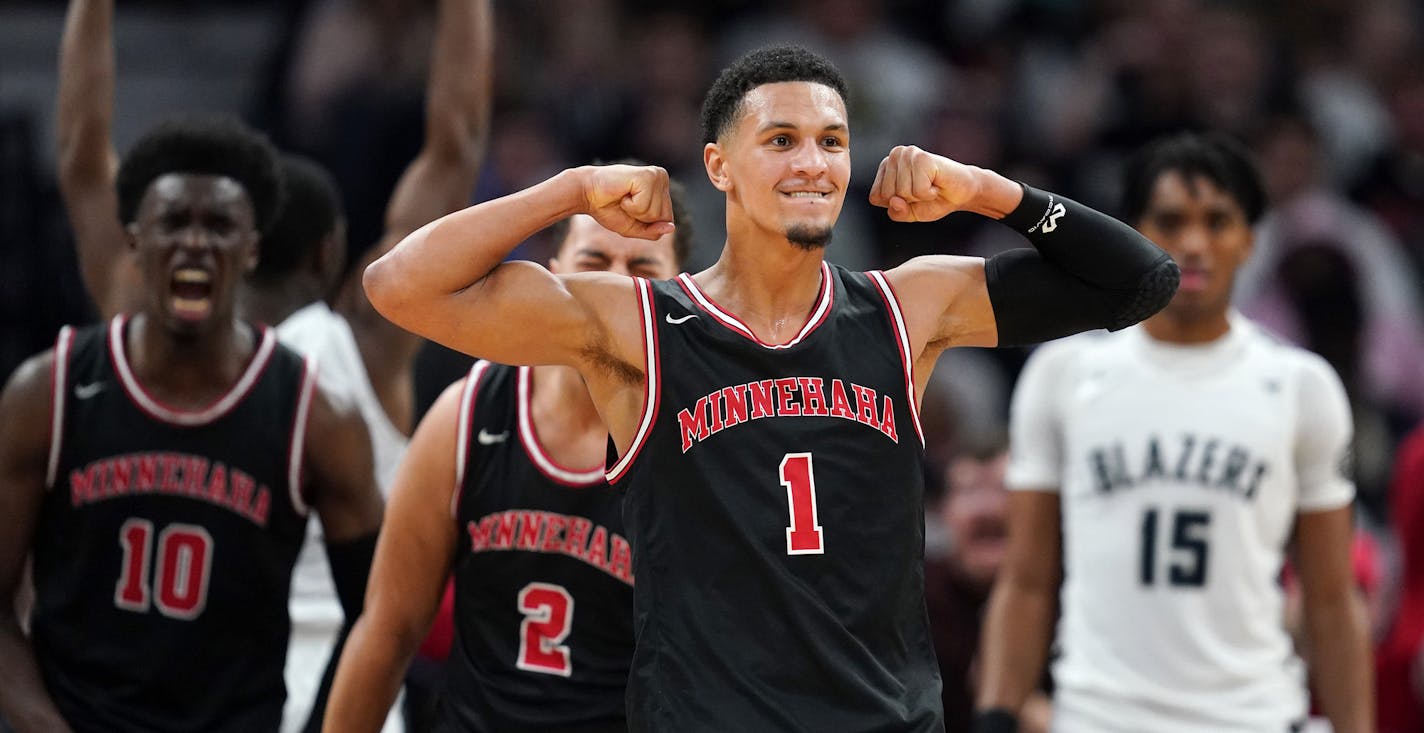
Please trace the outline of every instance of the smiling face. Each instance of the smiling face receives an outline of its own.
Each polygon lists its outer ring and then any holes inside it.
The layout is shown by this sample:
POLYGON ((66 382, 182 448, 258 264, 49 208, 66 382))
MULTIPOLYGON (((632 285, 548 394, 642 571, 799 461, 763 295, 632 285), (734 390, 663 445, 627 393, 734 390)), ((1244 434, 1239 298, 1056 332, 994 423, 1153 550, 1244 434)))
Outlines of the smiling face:
POLYGON ((843 204, 851 169, 846 109, 840 95, 827 85, 811 82, 777 82, 754 87, 741 101, 738 116, 731 129, 716 142, 705 146, 704 162, 712 183, 727 194, 729 231, 749 230, 779 237, 808 249, 827 245, 843 204))
POLYGON ((255 227, 253 206, 243 186, 233 179, 223 176, 170 173, 155 178, 144 193, 135 220, 127 227, 149 293, 148 313, 177 336, 196 336, 233 317, 235 286, 257 264, 259 235, 255 227))
POLYGON ((656 279, 670 279, 678 273, 673 241, 675 234, 669 233, 654 241, 623 236, 604 227, 591 217, 577 214, 569 220, 569 229, 549 267, 551 272, 562 274, 582 272, 611 272, 623 275, 656 279))
POLYGON ((1147 205, 1137 224, 1139 231, 1171 255, 1181 269, 1181 280, 1176 295, 1163 311, 1176 321, 1189 322, 1220 318, 1228 311, 1236 272, 1249 256, 1252 246, 1252 228, 1241 206, 1227 191, 1205 176, 1184 176, 1181 172, 1169 169, 1160 174, 1153 185, 1147 205))

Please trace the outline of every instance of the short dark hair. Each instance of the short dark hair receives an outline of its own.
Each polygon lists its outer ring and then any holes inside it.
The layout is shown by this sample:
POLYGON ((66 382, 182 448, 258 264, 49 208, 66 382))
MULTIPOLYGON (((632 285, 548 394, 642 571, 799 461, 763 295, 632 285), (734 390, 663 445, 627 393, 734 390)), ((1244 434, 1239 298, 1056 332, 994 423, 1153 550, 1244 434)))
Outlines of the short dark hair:
POLYGON ((269 281, 281 278, 295 270, 304 259, 317 248, 322 240, 333 233, 344 214, 336 183, 328 171, 312 159, 297 154, 283 154, 280 163, 285 186, 283 197, 274 220, 261 241, 261 256, 253 277, 269 281))
POLYGON ((732 125, 739 114, 744 98, 752 90, 764 84, 799 81, 819 83, 834 89, 845 104, 849 105, 848 85, 839 70, 827 59, 801 46, 779 45, 756 50, 746 54, 722 71, 708 91, 703 103, 701 114, 704 143, 716 142, 732 125))
POLYGON ((1182 133, 1159 139, 1145 146, 1130 159, 1123 171, 1123 214, 1127 222, 1136 224, 1146 210, 1156 181, 1165 173, 1175 171, 1186 177, 1202 176, 1211 181, 1229 194, 1241 208, 1250 224, 1258 220, 1266 207, 1266 195, 1260 174, 1249 152, 1238 141, 1219 133, 1182 133))
POLYGON ((120 223, 127 224, 136 221, 139 205, 150 184, 159 177, 173 173, 225 176, 242 185, 253 208, 256 229, 265 232, 271 223, 282 196, 282 181, 276 151, 266 137, 231 117, 181 117, 163 121, 148 130, 133 146, 121 162, 116 179, 120 223))
MULTIPOLYGON (((675 227, 673 241, 674 266, 680 271, 690 256, 694 233, 694 224, 687 203, 686 187, 674 179, 669 179, 669 190, 675 227)), ((562 249, 570 230, 570 218, 565 218, 551 225, 547 230, 549 240, 554 246, 556 254, 562 249)), ((643 162, 631 159, 624 159, 616 163, 630 165, 648 165, 643 162)))

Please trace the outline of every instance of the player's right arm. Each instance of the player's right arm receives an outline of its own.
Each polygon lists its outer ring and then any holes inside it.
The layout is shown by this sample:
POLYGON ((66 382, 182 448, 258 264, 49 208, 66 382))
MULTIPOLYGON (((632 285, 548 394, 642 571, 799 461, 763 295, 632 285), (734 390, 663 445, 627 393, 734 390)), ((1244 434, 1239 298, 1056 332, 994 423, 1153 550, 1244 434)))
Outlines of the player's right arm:
POLYGON ((70 730, 52 701, 40 675, 31 646, 16 615, 15 600, 23 575, 44 496, 52 410, 50 382, 55 356, 52 350, 29 360, 19 367, 0 396, 0 713, 18 731, 66 731, 70 730))
POLYGON ((138 270, 128 252, 125 235, 119 220, 115 179, 119 162, 111 138, 115 76, 115 65, 112 35, 113 0, 71 0, 60 45, 57 120, 57 154, 59 187, 74 235, 83 279, 97 310, 106 319, 118 313, 136 310, 142 290, 138 270))
POLYGON ((324 729, 332 731, 379 731, 395 698, 405 672, 438 607, 457 542, 457 528, 451 517, 451 502, 455 489, 458 415, 464 380, 448 387, 418 426, 394 481, 384 527, 376 551, 363 612, 345 646, 326 713, 324 729))
POLYGON ((591 215, 607 228, 626 236, 655 240, 673 229, 667 174, 662 168, 616 165, 573 168, 527 189, 444 216, 416 230, 364 271, 364 285, 370 301, 382 315, 404 328, 455 349, 496 362, 522 365, 557 364, 586 368, 610 358, 632 364, 641 363, 641 348, 633 285, 627 278, 603 274, 556 276, 532 262, 501 262, 519 243, 550 224, 578 213, 591 215))
POLYGON ((995 733, 1014 730, 1013 724, 1041 677, 1051 640, 1061 577, 1061 507, 1059 487, 1062 479, 1061 431, 1054 403, 1065 367, 1062 344, 1039 349, 1026 364, 1015 390, 1011 407, 1010 464, 1006 480, 1011 490, 1008 508, 1008 550, 988 603, 980 645, 981 678, 976 706, 981 712, 976 733, 995 733))

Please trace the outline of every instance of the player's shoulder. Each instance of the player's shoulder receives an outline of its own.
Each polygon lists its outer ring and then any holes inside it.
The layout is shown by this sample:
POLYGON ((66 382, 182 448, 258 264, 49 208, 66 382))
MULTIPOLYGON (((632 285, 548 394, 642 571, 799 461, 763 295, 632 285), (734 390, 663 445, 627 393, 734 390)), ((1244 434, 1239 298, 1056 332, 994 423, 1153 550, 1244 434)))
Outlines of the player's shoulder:
POLYGON ((1232 313, 1232 327, 1241 329, 1245 332, 1244 337, 1261 359, 1268 361, 1271 368, 1301 375, 1304 379, 1339 381, 1338 375, 1326 359, 1316 353, 1290 342, 1270 329, 1239 314, 1232 313))
POLYGON ((1137 326, 1126 330, 1113 333, 1101 330, 1080 333, 1040 344, 1030 356, 1026 367, 1032 366, 1039 371, 1058 373, 1080 367, 1092 362, 1110 358, 1113 353, 1127 347, 1137 326))

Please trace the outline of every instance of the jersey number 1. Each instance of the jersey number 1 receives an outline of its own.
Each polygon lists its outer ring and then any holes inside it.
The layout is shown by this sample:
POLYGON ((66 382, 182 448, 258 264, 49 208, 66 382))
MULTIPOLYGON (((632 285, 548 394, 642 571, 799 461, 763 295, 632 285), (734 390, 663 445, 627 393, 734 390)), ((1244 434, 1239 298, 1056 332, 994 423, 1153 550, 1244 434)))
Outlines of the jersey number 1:
POLYGON ((779 467, 780 482, 787 490, 790 520, 786 531, 787 555, 824 554, 823 531, 818 521, 817 500, 811 453, 788 453, 783 458, 779 467))
POLYGON ((177 619, 190 620, 200 615, 205 607, 209 573, 212 557, 212 538, 202 526, 174 522, 164 528, 157 538, 156 582, 150 583, 150 571, 154 525, 147 519, 129 518, 120 528, 119 543, 123 551, 121 574, 116 587, 114 601, 118 608, 141 613, 149 610, 151 602, 163 615, 177 619))

